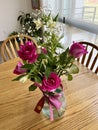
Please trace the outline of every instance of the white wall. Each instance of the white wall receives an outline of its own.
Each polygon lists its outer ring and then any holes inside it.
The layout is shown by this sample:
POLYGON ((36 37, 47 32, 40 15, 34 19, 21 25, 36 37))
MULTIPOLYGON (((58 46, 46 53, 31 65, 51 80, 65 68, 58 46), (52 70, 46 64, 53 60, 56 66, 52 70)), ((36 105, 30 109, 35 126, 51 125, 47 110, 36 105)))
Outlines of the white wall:
POLYGON ((9 34, 13 31, 18 31, 19 29, 19 21, 18 23, 17 18, 19 15, 20 14, 19 11, 23 11, 27 13, 27 12, 31 12, 32 11, 31 0, 0 0, 0 41, 1 41, 8 37, 9 34))

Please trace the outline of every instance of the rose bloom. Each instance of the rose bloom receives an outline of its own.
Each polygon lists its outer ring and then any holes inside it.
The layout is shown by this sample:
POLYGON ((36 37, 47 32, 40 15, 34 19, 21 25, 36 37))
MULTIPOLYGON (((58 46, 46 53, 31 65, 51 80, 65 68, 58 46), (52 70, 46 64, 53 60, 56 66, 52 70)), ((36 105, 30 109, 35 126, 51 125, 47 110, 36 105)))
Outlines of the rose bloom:
POLYGON ((17 51, 19 56, 22 60, 25 60, 29 62, 27 63, 32 63, 36 61, 37 57, 38 57, 37 50, 36 46, 33 44, 35 43, 33 43, 29 41, 24 44, 26 45, 20 45, 20 49, 21 50, 17 51))
POLYGON ((13 72, 13 73, 18 75, 21 74, 25 73, 26 71, 26 69, 21 67, 24 65, 20 62, 19 61, 15 68, 13 72))
POLYGON ((78 58, 82 55, 87 53, 87 51, 85 47, 86 46, 84 46, 81 44, 77 42, 73 42, 73 43, 70 49, 69 48, 69 52, 74 58, 78 58))
POLYGON ((40 89, 46 92, 47 90, 47 92, 51 92, 55 90, 59 87, 60 87, 61 83, 60 77, 55 73, 53 71, 48 78, 47 80, 45 76, 42 81, 42 87, 41 85, 40 89))

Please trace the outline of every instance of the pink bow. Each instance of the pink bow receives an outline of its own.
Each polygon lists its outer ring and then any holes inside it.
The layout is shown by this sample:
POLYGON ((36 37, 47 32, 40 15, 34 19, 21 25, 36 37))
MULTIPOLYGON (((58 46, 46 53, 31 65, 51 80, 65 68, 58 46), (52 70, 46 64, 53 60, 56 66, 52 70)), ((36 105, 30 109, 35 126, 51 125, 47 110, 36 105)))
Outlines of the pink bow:
POLYGON ((38 113, 40 113, 44 105, 45 101, 46 100, 47 100, 49 105, 50 111, 50 119, 52 122, 54 118, 53 115, 53 111, 52 107, 55 107, 57 110, 60 109, 60 108, 62 104, 59 100, 60 95, 61 97, 61 92, 60 94, 52 95, 51 96, 49 95, 44 94, 43 96, 39 101, 36 106, 34 110, 35 111, 38 113))

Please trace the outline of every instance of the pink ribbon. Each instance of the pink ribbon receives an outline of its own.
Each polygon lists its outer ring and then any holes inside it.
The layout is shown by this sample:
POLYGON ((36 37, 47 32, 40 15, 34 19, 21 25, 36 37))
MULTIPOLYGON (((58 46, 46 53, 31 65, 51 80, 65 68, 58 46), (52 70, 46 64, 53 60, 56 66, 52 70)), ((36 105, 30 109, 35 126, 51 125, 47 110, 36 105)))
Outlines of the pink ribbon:
MULTIPOLYGON (((63 93, 57 93, 53 95, 49 95, 45 93, 40 89, 43 93, 43 96, 42 97, 37 104, 34 110, 35 112, 40 113, 44 105, 44 104, 46 100, 49 105, 50 111, 50 119, 52 122, 54 118, 53 115, 53 108, 54 106, 57 110, 60 109, 60 108, 62 104, 59 100, 59 99, 62 94, 63 93)), ((40 88, 41 86, 39 83, 35 82, 34 84, 40 88)), ((63 88, 62 83, 61 85, 62 90, 63 88)))
POLYGON ((53 121, 54 120, 53 113, 53 109, 51 103, 49 103, 50 113, 50 121, 53 121))
POLYGON ((52 107, 55 107, 57 110, 60 109, 60 108, 62 104, 59 100, 58 98, 62 95, 60 94, 53 95, 49 96, 51 95, 46 95, 44 94, 43 96, 39 101, 36 106, 34 110, 35 111, 38 113, 40 113, 44 105, 45 101, 46 100, 47 100, 49 105, 50 111, 50 119, 52 122, 54 118, 53 115, 53 111, 52 107))
POLYGON ((52 107, 54 106, 57 110, 60 109, 60 108, 62 104, 59 100, 58 97, 59 99, 60 95, 55 95, 57 96, 49 96, 49 100, 50 114, 50 119, 52 122, 54 118, 53 115, 53 111, 52 107))

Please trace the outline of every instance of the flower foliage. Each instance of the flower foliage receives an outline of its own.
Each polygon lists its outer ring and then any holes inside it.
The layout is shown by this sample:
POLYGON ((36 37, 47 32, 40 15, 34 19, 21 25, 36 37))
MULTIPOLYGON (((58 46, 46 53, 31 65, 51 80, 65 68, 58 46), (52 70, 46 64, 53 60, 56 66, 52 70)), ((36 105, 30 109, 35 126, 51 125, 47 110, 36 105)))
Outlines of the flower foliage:
MULTIPOLYGON (((33 36, 36 40, 37 42, 37 46, 35 42, 28 41, 23 45, 20 46, 20 50, 18 50, 18 56, 22 59, 23 63, 19 62, 13 72, 19 76, 13 80, 19 80, 23 82, 24 82, 28 79, 29 79, 33 82, 31 86, 29 88, 30 91, 33 91, 38 87, 42 92, 45 96, 45 98, 48 93, 48 96, 52 94, 53 95, 55 91, 59 88, 61 84, 61 79, 59 78, 63 75, 65 75, 69 78, 67 79, 72 81, 73 77, 72 75, 78 73, 79 71, 78 67, 74 64, 74 62, 75 58, 79 58, 82 55, 87 53, 85 47, 80 44, 76 42, 73 43, 69 49, 68 47, 65 51, 64 49, 61 45, 61 36, 59 36, 59 31, 57 22, 58 18, 58 16, 57 14, 54 18, 50 13, 46 15, 46 14, 41 12, 40 14, 33 19, 33 21, 35 28, 31 29, 34 31, 35 30, 41 30, 41 32, 40 36, 38 32, 35 36, 33 32, 33 36), (60 53, 59 54, 58 49, 62 49, 62 52, 60 53)), ((52 102, 49 99, 50 103, 52 102)))

